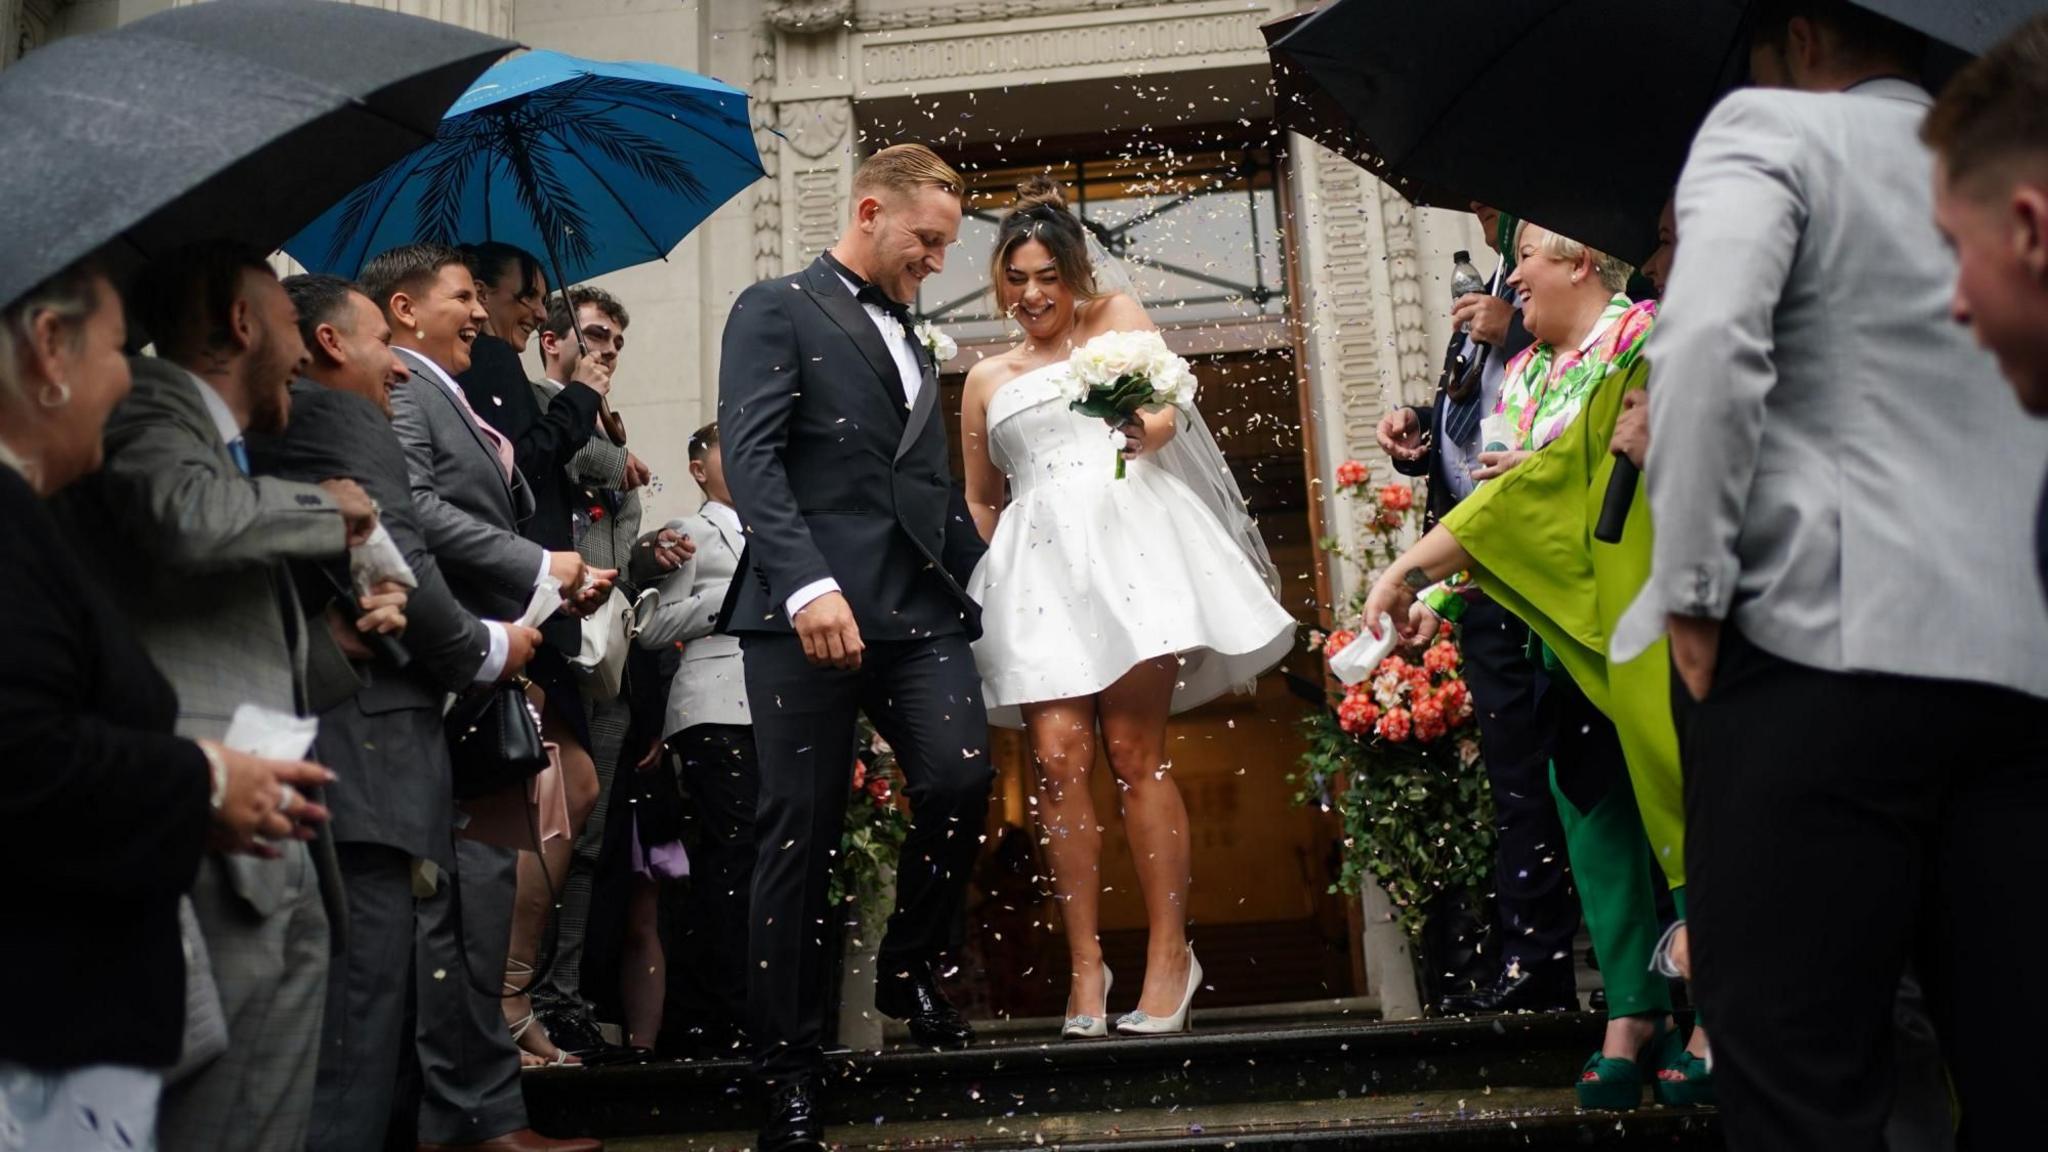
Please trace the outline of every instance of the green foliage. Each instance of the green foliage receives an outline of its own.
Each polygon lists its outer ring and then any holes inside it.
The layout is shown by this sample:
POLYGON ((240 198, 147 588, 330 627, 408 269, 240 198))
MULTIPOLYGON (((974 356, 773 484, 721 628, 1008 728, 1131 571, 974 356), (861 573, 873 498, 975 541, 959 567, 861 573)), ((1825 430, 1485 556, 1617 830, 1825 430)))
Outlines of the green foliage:
POLYGON ((1295 803, 1337 812, 1342 828, 1341 872, 1331 891, 1357 894, 1368 873, 1384 887, 1396 909, 1399 924, 1412 940, 1420 936, 1429 900, 1439 894, 1483 887, 1489 881, 1495 852, 1491 797, 1484 772, 1470 745, 1447 740, 1429 744, 1392 745, 1371 737, 1361 739, 1341 730, 1334 710, 1325 708, 1302 721, 1307 747, 1290 779, 1296 786, 1295 803))
POLYGON ((860 722, 851 780, 851 792, 831 875, 829 899, 834 906, 849 906, 862 932, 878 931, 888 913, 894 873, 911 820, 901 798, 902 775, 892 750, 863 717, 860 722))

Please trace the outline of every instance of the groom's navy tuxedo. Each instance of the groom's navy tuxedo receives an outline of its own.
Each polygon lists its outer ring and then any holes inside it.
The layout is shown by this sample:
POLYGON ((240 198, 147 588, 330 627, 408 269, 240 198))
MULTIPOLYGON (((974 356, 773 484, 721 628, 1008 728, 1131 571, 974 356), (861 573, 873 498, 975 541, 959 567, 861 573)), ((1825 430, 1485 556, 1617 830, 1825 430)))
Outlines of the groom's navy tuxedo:
POLYGON ((950 471, 935 367, 922 347, 914 347, 915 370, 900 362, 837 266, 823 257, 797 275, 755 284, 736 300, 724 334, 719 406, 724 471, 748 535, 718 626, 742 639, 748 695, 753 707, 761 784, 756 820, 757 861, 749 947, 749 1015, 763 1072, 774 1081, 821 1068, 825 990, 837 969, 825 953, 827 920, 845 915, 825 898, 851 785, 856 712, 863 712, 891 744, 905 773, 915 822, 899 859, 897 902, 876 968, 886 978, 928 970, 947 941, 981 839, 989 782, 986 717, 969 640, 979 634, 979 611, 963 589, 984 548, 950 471), (806 660, 785 609, 791 594, 834 580, 850 604, 867 650, 858 671, 814 667, 806 660))

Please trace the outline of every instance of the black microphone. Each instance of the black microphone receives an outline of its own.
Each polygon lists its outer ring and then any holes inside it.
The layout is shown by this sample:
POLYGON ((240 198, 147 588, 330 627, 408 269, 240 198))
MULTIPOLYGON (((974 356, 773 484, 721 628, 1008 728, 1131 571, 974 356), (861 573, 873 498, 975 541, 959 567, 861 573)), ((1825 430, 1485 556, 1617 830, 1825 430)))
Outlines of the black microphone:
MULTIPOLYGON (((358 634, 368 647, 396 670, 404 670, 413 659, 408 650, 397 637, 382 632, 359 632, 358 634)), ((319 568, 349 611, 351 620, 358 605, 358 599, 347 579, 339 575, 329 566, 322 564, 319 568)))
POLYGON ((1616 458, 1593 535, 1600 542, 1614 544, 1620 541, 1640 477, 1640 470, 1634 462, 1624 454, 1616 458))

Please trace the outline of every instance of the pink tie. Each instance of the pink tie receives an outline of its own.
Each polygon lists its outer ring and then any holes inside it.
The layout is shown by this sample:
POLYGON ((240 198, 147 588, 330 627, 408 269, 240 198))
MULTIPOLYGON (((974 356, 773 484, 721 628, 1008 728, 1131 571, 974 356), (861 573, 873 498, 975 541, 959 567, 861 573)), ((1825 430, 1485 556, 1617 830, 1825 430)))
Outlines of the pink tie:
POLYGON ((507 484, 512 484, 515 467, 515 452, 513 446, 506 438, 480 417, 470 404, 462 390, 458 387, 452 390, 463 409, 493 446, 507 484))

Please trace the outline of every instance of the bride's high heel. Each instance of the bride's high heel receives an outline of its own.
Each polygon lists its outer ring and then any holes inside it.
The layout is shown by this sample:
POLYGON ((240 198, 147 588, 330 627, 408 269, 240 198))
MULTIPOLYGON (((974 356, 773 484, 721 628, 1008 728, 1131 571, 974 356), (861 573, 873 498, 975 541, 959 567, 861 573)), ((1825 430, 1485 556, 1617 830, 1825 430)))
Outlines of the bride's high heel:
POLYGON ((1187 949, 1189 968, 1185 993, 1177 1011, 1169 1017, 1154 1017, 1140 1010, 1135 1010, 1119 1018, 1116 1025, 1117 1031, 1127 1035, 1149 1035, 1179 1033, 1186 1030, 1192 1000, 1201 983, 1202 969, 1190 943, 1187 949))
POLYGON ((1107 1034, 1106 1014, 1108 997, 1113 984, 1113 972, 1103 964, 1104 984, 1101 1013, 1096 1015, 1080 1014, 1067 1018, 1062 1029, 1062 1039, 1074 1039, 1104 1038, 1107 1034))

